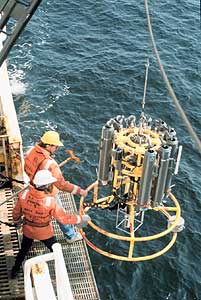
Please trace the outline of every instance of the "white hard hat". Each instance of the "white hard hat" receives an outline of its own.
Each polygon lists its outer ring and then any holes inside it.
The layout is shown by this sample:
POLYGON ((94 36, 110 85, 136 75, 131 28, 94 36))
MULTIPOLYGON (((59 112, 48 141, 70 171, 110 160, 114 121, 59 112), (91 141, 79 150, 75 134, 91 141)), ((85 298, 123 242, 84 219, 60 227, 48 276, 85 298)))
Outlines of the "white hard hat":
POLYGON ((56 182, 57 180, 56 178, 52 176, 51 172, 48 170, 41 170, 37 172, 34 178, 33 183, 38 187, 52 183, 56 182))

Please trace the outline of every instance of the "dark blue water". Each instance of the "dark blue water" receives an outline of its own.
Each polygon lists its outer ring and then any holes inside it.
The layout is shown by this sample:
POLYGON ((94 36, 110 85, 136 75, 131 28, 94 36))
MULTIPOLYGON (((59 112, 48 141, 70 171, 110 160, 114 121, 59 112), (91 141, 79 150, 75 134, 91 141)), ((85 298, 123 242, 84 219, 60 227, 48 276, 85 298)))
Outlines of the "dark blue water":
MULTIPOLYGON (((85 187, 96 180, 96 169, 98 165, 98 146, 101 129, 107 120, 119 114, 127 116, 131 114, 139 115, 142 102, 146 60, 149 56, 150 63, 145 112, 155 118, 161 117, 171 126, 175 128, 183 148, 182 159, 178 176, 175 181, 176 186, 173 191, 180 202, 183 216, 186 223, 185 230, 179 234, 177 241, 173 248, 163 256, 151 261, 136 263, 129 263, 112 260, 89 250, 92 263, 100 294, 102 300, 201 300, 201 277, 200 242, 201 238, 200 227, 201 197, 200 185, 201 181, 200 156, 168 93, 159 71, 151 46, 147 26, 144 1, 90 1, 58 1, 44 1, 27 27, 19 41, 9 56, 9 68, 18 116, 25 149, 36 141, 45 130, 54 129, 60 132, 66 148, 71 148, 81 159, 81 166, 70 164, 64 168, 64 175, 71 181, 85 187)), ((163 65, 176 94, 194 129, 200 138, 201 120, 201 40, 199 5, 198 1, 181 1, 173 2, 161 0, 150 4, 154 34, 163 65)), ((61 150, 57 156, 58 161, 64 160, 66 154, 61 150)), ((97 214, 97 219, 100 223, 104 220, 97 214)), ((80 199, 76 199, 78 205, 80 199)))

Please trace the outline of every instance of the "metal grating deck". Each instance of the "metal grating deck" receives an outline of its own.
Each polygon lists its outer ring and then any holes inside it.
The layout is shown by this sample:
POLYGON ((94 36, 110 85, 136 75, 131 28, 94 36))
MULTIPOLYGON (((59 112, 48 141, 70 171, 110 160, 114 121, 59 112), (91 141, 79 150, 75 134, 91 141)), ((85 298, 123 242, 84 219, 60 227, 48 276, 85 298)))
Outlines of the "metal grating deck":
MULTIPOLYGON (((55 233, 58 241, 61 245, 74 297, 75 300, 100 300, 100 299, 93 272, 85 241, 79 241, 72 244, 67 244, 59 227, 54 220, 53 222, 55 233)), ((6 300, 9 299, 24 299, 23 275, 22 271, 16 280, 9 280, 9 274, 14 262, 17 251, 18 253, 19 245, 18 238, 20 239, 15 229, 2 224, 0 224, 0 299, 6 300)), ((12 221, 12 217, 13 199, 0 207, 0 220, 7 221, 12 221)), ((77 211, 73 197, 69 193, 60 193, 62 198, 64 207, 68 213, 74 213, 77 211)), ((41 254, 48 253, 48 251, 41 242, 35 241, 31 250, 29 253, 28 258, 41 254)), ((0 203, 12 195, 12 191, 8 189, 0 190, 0 203)), ((53 262, 48 262, 48 263, 53 284, 55 283, 55 278, 53 262)))
MULTIPOLYGON (((16 255, 19 249, 19 245, 17 233, 15 227, 9 227, 3 224, 0 224, 0 299, 6 300, 9 299, 23 299, 24 292, 23 281, 23 273, 20 274, 17 282, 9 280, 10 270, 14 263, 16 255)), ((12 221, 13 200, 12 200, 0 206, 0 220, 5 221, 12 221)), ((12 195, 12 189, 0 189, 0 203, 4 201, 12 195)))

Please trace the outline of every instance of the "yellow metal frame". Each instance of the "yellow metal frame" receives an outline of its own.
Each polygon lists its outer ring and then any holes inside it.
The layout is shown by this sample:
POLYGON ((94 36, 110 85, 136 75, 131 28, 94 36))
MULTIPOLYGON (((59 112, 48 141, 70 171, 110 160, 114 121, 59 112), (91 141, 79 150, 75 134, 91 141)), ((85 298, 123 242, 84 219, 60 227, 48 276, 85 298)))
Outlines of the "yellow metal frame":
MULTIPOLYGON (((126 152, 131 153, 144 154, 145 152, 148 148, 148 143, 143 144, 141 145, 132 141, 131 138, 132 134, 138 134, 139 128, 137 127, 133 127, 135 128, 127 128, 117 133, 116 132, 114 143, 115 141, 115 144, 122 148, 126 152)), ((160 148, 161 144, 161 140, 160 139, 159 134, 149 129, 143 129, 143 135, 150 136, 151 138, 151 142, 153 145, 152 150, 156 150, 160 148)))
MULTIPOLYGON (((94 245, 92 242, 87 239, 85 232, 81 229, 81 234, 86 242, 92 249, 101 254, 110 258, 125 261, 129 261, 136 262, 150 260, 160 256, 167 252, 175 243, 177 237, 177 233, 172 231, 177 225, 179 221, 181 213, 180 206, 177 200, 174 195, 170 192, 170 198, 175 206, 170 207, 158 206, 151 209, 161 212, 169 219, 171 216, 168 211, 175 212, 175 219, 173 223, 165 230, 159 233, 153 235, 140 237, 134 237, 134 221, 133 222, 131 227, 130 237, 123 236, 111 233, 101 228, 95 224, 90 220, 89 225, 95 230, 105 236, 130 243, 129 247, 128 256, 123 256, 117 255, 103 250, 94 245), (134 246, 136 242, 142 242, 154 240, 158 239, 165 236, 172 232, 172 235, 172 237, 169 243, 161 250, 157 252, 150 255, 134 257, 134 246)), ((98 183, 97 181, 88 187, 88 191, 94 189, 94 194, 98 203, 97 196, 98 183)), ((84 214, 84 208, 83 206, 85 198, 81 197, 80 202, 80 214, 84 214)), ((130 213, 130 217, 132 214, 134 220, 134 206, 130 206, 131 210, 130 213)))

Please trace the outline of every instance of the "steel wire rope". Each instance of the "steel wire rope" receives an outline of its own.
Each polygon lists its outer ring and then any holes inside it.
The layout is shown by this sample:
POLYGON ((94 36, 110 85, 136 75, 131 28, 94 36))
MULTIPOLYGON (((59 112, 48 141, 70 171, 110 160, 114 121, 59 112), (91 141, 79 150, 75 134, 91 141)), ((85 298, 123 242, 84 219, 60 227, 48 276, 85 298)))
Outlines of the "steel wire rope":
POLYGON ((164 69, 162 64, 160 58, 155 41, 152 29, 152 27, 150 19, 149 9, 148 4, 148 0, 145 0, 145 6, 147 19, 148 27, 149 32, 154 51, 159 65, 160 70, 162 74, 163 79, 176 107, 176 108, 184 122, 187 128, 189 133, 194 141, 200 153, 201 153, 201 142, 198 137, 191 125, 188 119, 179 102, 176 96, 172 87, 171 86, 164 69))

